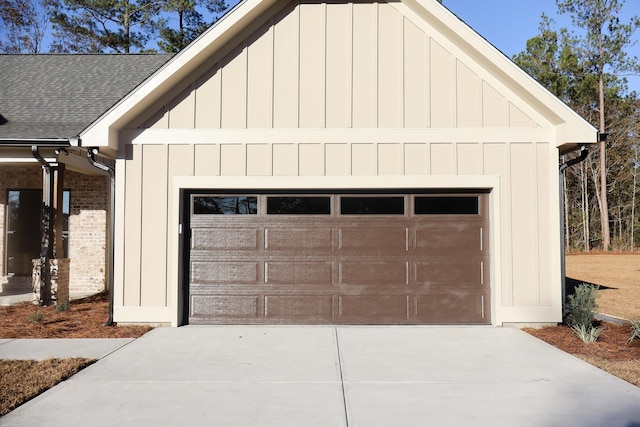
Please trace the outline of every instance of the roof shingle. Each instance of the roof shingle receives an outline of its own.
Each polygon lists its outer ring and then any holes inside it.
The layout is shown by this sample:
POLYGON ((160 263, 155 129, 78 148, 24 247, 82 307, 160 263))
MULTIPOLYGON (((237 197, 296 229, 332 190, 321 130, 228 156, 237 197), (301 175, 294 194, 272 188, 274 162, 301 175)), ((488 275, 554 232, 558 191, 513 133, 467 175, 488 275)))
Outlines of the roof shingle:
POLYGON ((155 55, 75 54, 71 55, 38 54, 34 55, 0 55, 0 114, 6 119, 6 123, 0 125, 0 139, 20 139, 65 138, 74 137, 137 86, 169 59, 172 55, 155 55))

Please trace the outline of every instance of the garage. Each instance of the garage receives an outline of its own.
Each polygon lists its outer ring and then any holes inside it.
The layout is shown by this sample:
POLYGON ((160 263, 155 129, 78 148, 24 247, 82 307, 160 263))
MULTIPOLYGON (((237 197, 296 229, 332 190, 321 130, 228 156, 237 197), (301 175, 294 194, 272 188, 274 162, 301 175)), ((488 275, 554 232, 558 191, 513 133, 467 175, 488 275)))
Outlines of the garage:
POLYGON ((365 193, 213 193, 194 191, 184 194, 189 208, 190 243, 183 256, 188 272, 188 324, 491 324, 490 302, 488 194, 479 192, 386 194, 373 191, 365 193))

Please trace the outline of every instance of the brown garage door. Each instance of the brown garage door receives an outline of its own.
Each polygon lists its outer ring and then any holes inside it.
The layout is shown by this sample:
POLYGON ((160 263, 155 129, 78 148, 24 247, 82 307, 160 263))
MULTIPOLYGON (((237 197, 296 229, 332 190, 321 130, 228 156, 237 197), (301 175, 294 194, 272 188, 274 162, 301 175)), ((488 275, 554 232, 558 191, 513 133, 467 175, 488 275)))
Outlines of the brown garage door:
POLYGON ((189 294, 188 321, 192 324, 262 323, 279 324, 419 324, 490 323, 490 307, 487 194, 220 194, 194 194, 189 194, 191 243, 188 253, 189 294))

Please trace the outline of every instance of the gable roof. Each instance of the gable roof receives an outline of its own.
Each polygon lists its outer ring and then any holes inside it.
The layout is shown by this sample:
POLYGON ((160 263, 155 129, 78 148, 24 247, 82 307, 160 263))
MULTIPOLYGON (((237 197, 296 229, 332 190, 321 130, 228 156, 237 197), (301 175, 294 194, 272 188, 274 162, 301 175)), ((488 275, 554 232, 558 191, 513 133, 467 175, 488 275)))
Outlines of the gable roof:
POLYGON ((0 56, 0 115, 5 119, 0 119, 0 144, 2 139, 47 139, 76 137, 86 127, 138 85, 171 57, 171 55, 58 54, 8 54, 0 56))
MULTIPOLYGON (((117 134, 169 93, 174 92, 191 75, 210 67, 211 57, 237 43, 239 35, 248 28, 257 27, 266 15, 287 6, 288 2, 279 0, 244 0, 186 48, 169 61, 146 81, 119 102, 80 134, 85 146, 106 146, 117 151, 117 134)), ((591 125, 523 71, 507 57, 447 9, 434 0, 398 0, 389 4, 398 5, 423 21, 442 38, 447 38, 449 45, 490 74, 513 94, 536 111, 552 131, 555 145, 563 150, 581 143, 596 143, 597 132, 591 125)))

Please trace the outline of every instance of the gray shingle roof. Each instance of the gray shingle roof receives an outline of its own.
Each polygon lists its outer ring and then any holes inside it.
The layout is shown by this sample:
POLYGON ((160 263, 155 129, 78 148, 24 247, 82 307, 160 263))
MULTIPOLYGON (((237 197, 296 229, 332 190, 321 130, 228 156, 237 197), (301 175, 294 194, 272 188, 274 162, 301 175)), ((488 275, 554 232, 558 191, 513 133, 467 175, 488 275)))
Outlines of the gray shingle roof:
POLYGON ((137 86, 169 59, 172 55, 116 55, 112 54, 72 55, 38 54, 34 55, 0 55, 0 114, 7 122, 0 125, 0 139, 14 138, 19 139, 61 138, 74 137, 137 86))

